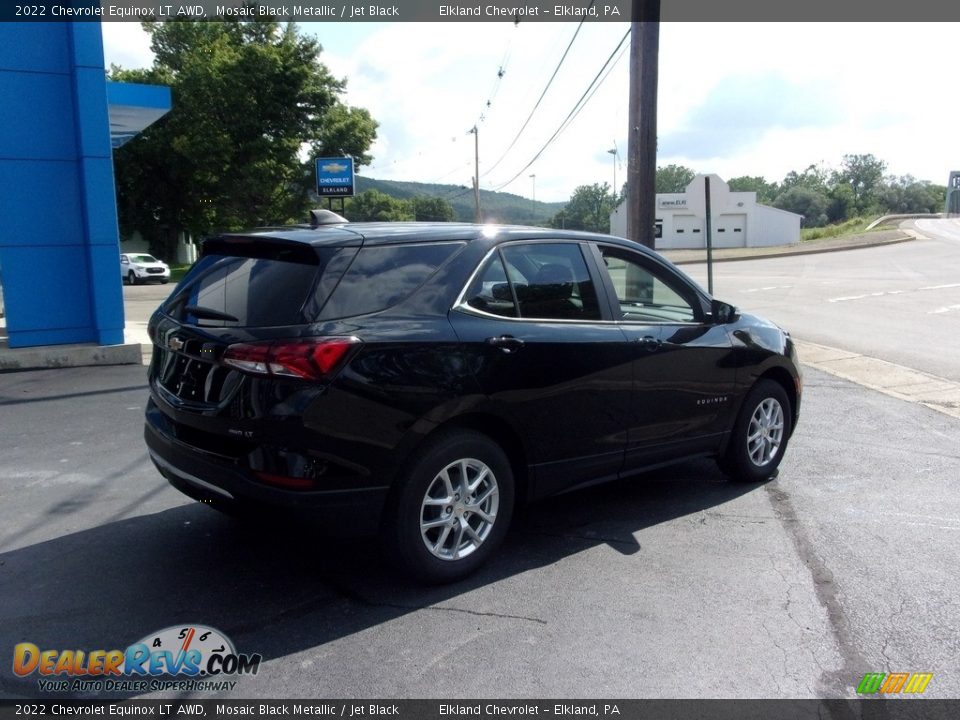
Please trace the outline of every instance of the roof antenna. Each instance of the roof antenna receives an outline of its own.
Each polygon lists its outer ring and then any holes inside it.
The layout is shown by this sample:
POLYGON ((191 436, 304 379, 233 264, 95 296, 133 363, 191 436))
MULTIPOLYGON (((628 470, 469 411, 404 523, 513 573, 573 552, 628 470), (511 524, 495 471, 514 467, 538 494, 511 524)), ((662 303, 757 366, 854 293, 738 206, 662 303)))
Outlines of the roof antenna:
POLYGON ((327 209, 312 209, 310 212, 310 223, 311 227, 317 227, 323 225, 332 225, 344 223, 349 223, 347 219, 327 209))

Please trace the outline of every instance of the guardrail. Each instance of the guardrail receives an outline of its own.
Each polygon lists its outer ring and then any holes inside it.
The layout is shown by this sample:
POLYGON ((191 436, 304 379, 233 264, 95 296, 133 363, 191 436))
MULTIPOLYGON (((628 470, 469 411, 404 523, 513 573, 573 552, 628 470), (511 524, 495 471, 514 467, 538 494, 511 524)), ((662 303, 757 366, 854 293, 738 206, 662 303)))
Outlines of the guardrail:
POLYGON ((868 225, 864 230, 870 230, 877 226, 889 221, 895 220, 916 219, 939 219, 944 217, 944 213, 928 213, 926 214, 893 214, 882 216, 868 225))

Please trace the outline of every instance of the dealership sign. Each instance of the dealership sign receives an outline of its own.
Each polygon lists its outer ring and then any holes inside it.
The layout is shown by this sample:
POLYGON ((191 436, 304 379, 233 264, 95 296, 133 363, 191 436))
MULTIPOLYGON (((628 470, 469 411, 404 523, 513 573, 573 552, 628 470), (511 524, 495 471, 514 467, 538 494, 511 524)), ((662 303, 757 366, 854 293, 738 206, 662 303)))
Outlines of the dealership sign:
POLYGON ((687 201, 686 197, 658 197, 657 200, 659 209, 687 209, 687 201))
POLYGON ((350 197, 354 195, 354 163, 352 157, 334 157, 332 158, 320 158, 316 159, 317 194, 321 197, 350 197))

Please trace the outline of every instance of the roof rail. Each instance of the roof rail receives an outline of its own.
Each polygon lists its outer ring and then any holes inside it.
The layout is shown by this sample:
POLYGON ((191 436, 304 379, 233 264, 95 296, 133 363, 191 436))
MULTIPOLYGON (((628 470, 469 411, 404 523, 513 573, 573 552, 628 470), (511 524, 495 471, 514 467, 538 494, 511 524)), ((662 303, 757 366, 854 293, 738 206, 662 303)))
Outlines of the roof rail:
POLYGON ((327 209, 312 209, 310 212, 310 223, 311 227, 315 227, 323 225, 332 225, 350 222, 347 219, 327 209))

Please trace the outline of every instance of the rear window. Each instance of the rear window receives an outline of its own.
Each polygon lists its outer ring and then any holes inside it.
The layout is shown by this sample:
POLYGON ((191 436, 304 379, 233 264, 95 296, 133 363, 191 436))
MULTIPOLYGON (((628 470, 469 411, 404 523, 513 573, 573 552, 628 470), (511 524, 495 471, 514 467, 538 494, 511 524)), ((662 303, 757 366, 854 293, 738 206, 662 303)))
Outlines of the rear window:
POLYGON ((447 260, 458 250, 463 247, 463 243, 455 242, 373 246, 362 248, 328 300, 322 311, 321 319, 334 319, 378 312, 393 306, 406 299, 418 288, 447 260))
POLYGON ((205 254, 191 269, 164 306, 164 311, 182 322, 201 327, 271 327, 312 323, 335 281, 325 276, 332 274, 339 276, 356 252, 356 248, 326 248, 316 251, 307 245, 296 248, 258 244, 228 244, 219 242, 205 246, 205 254))

